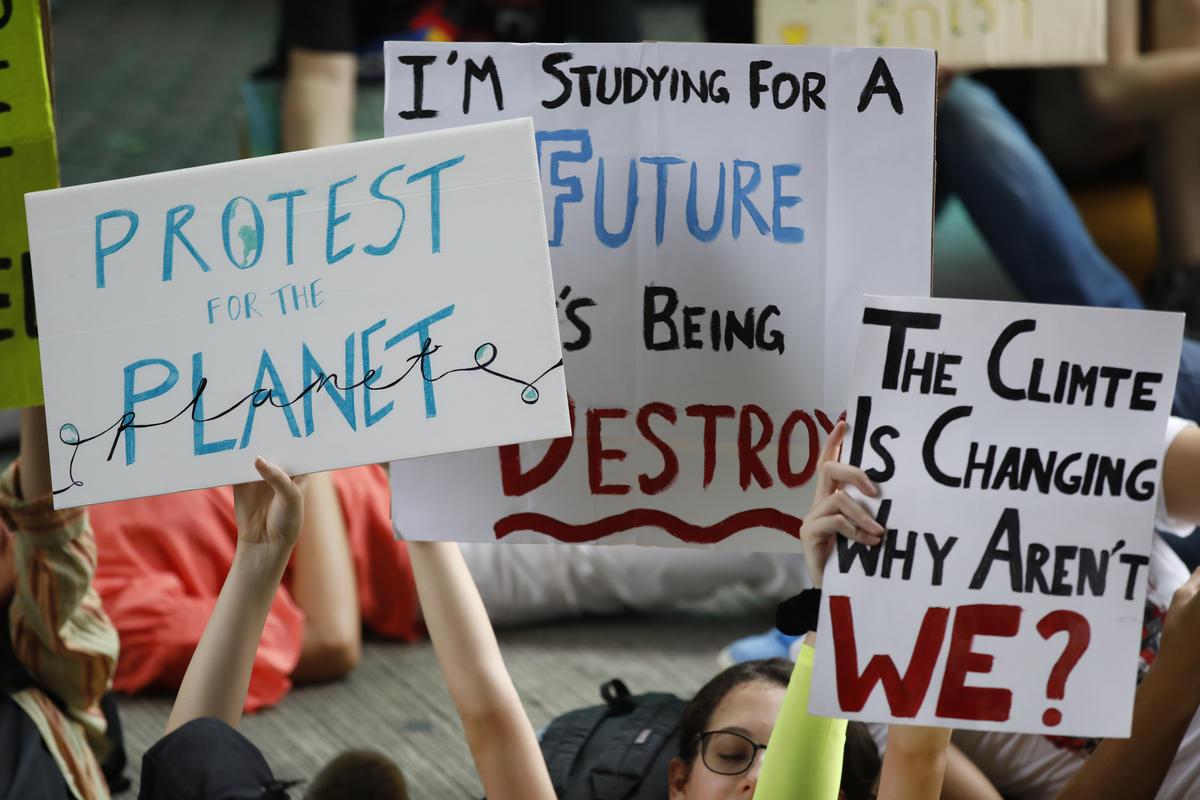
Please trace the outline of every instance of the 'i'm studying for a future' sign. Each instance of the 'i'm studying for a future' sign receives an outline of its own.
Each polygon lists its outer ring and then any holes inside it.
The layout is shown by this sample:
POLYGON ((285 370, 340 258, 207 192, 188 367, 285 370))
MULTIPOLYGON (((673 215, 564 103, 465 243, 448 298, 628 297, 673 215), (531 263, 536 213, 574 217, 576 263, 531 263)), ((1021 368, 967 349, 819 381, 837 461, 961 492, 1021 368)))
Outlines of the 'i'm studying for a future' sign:
POLYGON ((387 75, 385 130, 391 135, 527 114, 533 116, 574 419, 573 438, 427 459, 392 468, 395 519, 404 536, 456 540, 721 544, 748 550, 798 550, 799 523, 812 498, 812 478, 821 441, 843 410, 856 319, 864 292, 913 295, 928 291, 931 248, 935 58, 931 51, 652 43, 542 45, 388 42, 385 51, 387 75), (448 476, 472 482, 472 503, 454 502, 448 476))
POLYGON ((531 122, 526 119, 295 153, 32 194, 27 201, 56 506, 71 506, 255 479, 253 455, 260 452, 295 473, 563 435, 570 427, 531 122))
POLYGON ((870 505, 887 531, 883 544, 871 548, 840 537, 826 568, 810 709, 816 714, 866 720, 1086 736, 1129 736, 1150 551, 1167 417, 1171 406, 1182 336, 1182 316, 1155 312, 909 298, 867 297, 848 405, 850 426, 841 460, 864 467, 882 492, 870 505))

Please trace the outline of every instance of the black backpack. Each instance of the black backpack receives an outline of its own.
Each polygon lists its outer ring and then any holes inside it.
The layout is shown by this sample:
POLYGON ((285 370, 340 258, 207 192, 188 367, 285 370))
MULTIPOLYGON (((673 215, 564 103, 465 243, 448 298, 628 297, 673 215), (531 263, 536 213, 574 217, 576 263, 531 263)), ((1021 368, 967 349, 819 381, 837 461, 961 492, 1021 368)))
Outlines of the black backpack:
POLYGON ((681 712, 687 702, 671 694, 657 692, 633 696, 622 681, 614 679, 602 685, 599 691, 606 704, 568 712, 553 720, 542 733, 541 748, 558 800, 666 800, 668 793, 669 763, 678 751, 676 734, 681 712))

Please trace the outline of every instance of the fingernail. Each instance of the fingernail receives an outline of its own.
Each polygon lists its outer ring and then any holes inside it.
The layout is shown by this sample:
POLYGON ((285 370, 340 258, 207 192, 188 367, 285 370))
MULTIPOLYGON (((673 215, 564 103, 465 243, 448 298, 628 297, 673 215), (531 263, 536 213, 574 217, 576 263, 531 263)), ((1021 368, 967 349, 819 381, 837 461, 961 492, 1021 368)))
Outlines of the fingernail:
POLYGON ((867 492, 870 496, 874 496, 878 495, 880 490, 878 485, 874 482, 868 479, 868 492, 867 492))

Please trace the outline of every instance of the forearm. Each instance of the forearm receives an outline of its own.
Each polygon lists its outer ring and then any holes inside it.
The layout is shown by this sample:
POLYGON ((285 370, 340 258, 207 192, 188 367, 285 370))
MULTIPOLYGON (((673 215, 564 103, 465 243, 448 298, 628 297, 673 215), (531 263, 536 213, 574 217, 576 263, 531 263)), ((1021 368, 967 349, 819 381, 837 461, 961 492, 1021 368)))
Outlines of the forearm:
POLYGON ((239 722, 259 641, 289 554, 289 550, 270 544, 250 544, 239 542, 235 557, 203 634, 189 664, 168 721, 166 734, 197 717, 216 717, 235 727, 239 722))
POLYGON ((51 492, 50 464, 48 450, 45 410, 43 406, 21 408, 20 418, 21 422, 19 458, 20 462, 19 477, 19 496, 30 501, 51 492))
POLYGON ((512 798, 553 800, 554 792, 535 735, 501 657, 499 647, 482 602, 457 545, 443 542, 408 542, 408 551, 426 624, 450 694, 460 716, 471 753, 487 796, 496 800, 512 798))
POLYGON ((951 743, 947 748, 945 775, 940 797, 944 800, 1003 800, 1002 796, 983 772, 964 753, 951 743))
POLYGON ((945 770, 951 729, 892 724, 889 728, 887 746, 884 757, 878 796, 879 800, 935 800, 940 796, 945 770))
POLYGON ((1113 124, 1151 122, 1175 115, 1190 108, 1200 108, 1200 50, 1177 49, 1145 53, 1128 62, 1091 68, 1084 72, 1083 84, 1089 104, 1098 117, 1113 124))
POLYGON ((1107 40, 1108 61, 1106 65, 1083 70, 1083 86, 1086 98, 1097 116, 1111 123, 1120 124, 1153 121, 1189 108, 1200 107, 1200 53, 1194 49, 1172 49, 1142 52, 1142 11, 1140 0, 1107 0, 1108 29, 1107 40))
POLYGON ((288 54, 288 73, 284 85, 282 104, 282 145, 286 152, 328 145, 347 143, 353 140, 353 121, 355 101, 357 63, 353 54, 315 51, 292 47, 288 54))
POLYGON ((344 518, 336 488, 328 472, 309 476, 306 489, 304 522, 294 551, 289 587, 292 597, 305 613, 305 627, 300 661, 292 677, 298 681, 325 680, 342 676, 356 665, 361 649, 361 622, 357 581, 344 518))
POLYGON ((1130 739, 1105 739, 1057 796, 1055 800, 1152 800, 1156 795, 1200 701, 1200 692, 1185 688, 1195 683, 1196 675, 1175 675, 1171 664, 1162 662, 1162 652, 1147 674, 1136 694, 1130 739))
POLYGON ((440 542, 408 542, 407 546, 424 620, 443 671, 450 694, 462 717, 489 716, 494 708, 507 706, 517 695, 503 663, 498 644, 482 601, 456 543, 440 542))

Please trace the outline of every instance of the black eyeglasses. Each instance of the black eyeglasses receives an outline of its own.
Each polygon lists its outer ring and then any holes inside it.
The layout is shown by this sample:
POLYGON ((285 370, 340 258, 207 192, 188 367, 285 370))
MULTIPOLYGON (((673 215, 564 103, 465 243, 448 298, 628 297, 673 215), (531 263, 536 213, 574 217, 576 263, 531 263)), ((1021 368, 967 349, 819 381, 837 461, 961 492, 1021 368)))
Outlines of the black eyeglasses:
POLYGON ((739 775, 750 769, 759 751, 767 748, 767 744, 758 744, 743 734, 727 730, 714 730, 699 734, 701 759, 705 766, 712 772, 723 775, 739 775))

